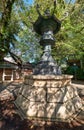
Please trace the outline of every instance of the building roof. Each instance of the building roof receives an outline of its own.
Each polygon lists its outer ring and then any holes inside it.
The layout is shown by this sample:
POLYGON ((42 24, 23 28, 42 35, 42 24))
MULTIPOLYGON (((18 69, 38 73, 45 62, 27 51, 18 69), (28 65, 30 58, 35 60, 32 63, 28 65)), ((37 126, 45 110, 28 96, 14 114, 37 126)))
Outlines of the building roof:
POLYGON ((10 63, 17 64, 12 57, 4 57, 4 61, 6 61, 10 63))
POLYGON ((16 62, 10 57, 6 57, 2 60, 4 61, 0 61, 0 68, 8 68, 13 69, 18 67, 16 62))
POLYGON ((32 69, 33 68, 31 63, 27 62, 26 62, 24 63, 23 64, 23 69, 32 69))

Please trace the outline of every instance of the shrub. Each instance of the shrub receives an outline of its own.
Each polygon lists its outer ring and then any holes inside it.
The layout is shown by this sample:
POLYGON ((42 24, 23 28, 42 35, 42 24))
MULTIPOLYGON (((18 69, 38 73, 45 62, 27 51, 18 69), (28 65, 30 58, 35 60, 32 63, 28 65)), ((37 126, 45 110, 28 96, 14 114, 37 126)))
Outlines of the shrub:
POLYGON ((80 68, 77 68, 76 66, 76 68, 72 66, 70 66, 66 69, 65 74, 73 75, 74 77, 72 78, 80 80, 84 80, 84 70, 80 68))

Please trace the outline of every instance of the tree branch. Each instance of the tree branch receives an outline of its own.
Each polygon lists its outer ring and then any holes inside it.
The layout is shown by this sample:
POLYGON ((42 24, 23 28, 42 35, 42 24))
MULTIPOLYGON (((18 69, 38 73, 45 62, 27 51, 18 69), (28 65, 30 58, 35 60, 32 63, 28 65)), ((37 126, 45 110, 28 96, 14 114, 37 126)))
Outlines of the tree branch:
POLYGON ((80 33, 84 28, 83 26, 80 30, 76 31, 76 33, 80 33))

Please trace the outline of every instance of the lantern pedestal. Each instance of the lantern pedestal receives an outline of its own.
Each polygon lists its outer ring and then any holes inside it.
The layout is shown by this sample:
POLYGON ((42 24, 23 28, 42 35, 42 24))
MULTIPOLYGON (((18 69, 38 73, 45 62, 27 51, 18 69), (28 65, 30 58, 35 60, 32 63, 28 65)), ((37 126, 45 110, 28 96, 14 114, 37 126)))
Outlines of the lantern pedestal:
POLYGON ((57 76, 51 75, 44 75, 46 76, 38 75, 30 75, 25 77, 24 82, 22 86, 19 91, 19 95, 16 100, 15 103, 18 109, 18 111, 20 115, 23 119, 30 119, 30 120, 34 119, 40 121, 38 120, 48 121, 52 121, 69 122, 73 120, 82 110, 83 109, 82 102, 77 93, 76 87, 75 89, 71 84, 71 80, 72 76, 66 75, 57 76))

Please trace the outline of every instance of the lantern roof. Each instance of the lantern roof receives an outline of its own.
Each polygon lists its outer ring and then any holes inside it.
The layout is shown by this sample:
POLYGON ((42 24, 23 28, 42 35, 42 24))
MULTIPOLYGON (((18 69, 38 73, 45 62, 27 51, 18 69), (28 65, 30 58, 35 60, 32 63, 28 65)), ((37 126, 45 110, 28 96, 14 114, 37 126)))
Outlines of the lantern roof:
POLYGON ((36 21, 33 25, 35 32, 41 35, 43 34, 43 31, 42 31, 45 26, 47 29, 48 30, 51 28, 53 28, 51 30, 55 35, 60 29, 61 25, 61 21, 57 19, 54 15, 50 16, 46 16, 48 17, 44 16, 46 17, 40 15, 36 21), (50 27, 49 29, 49 25, 50 27))

